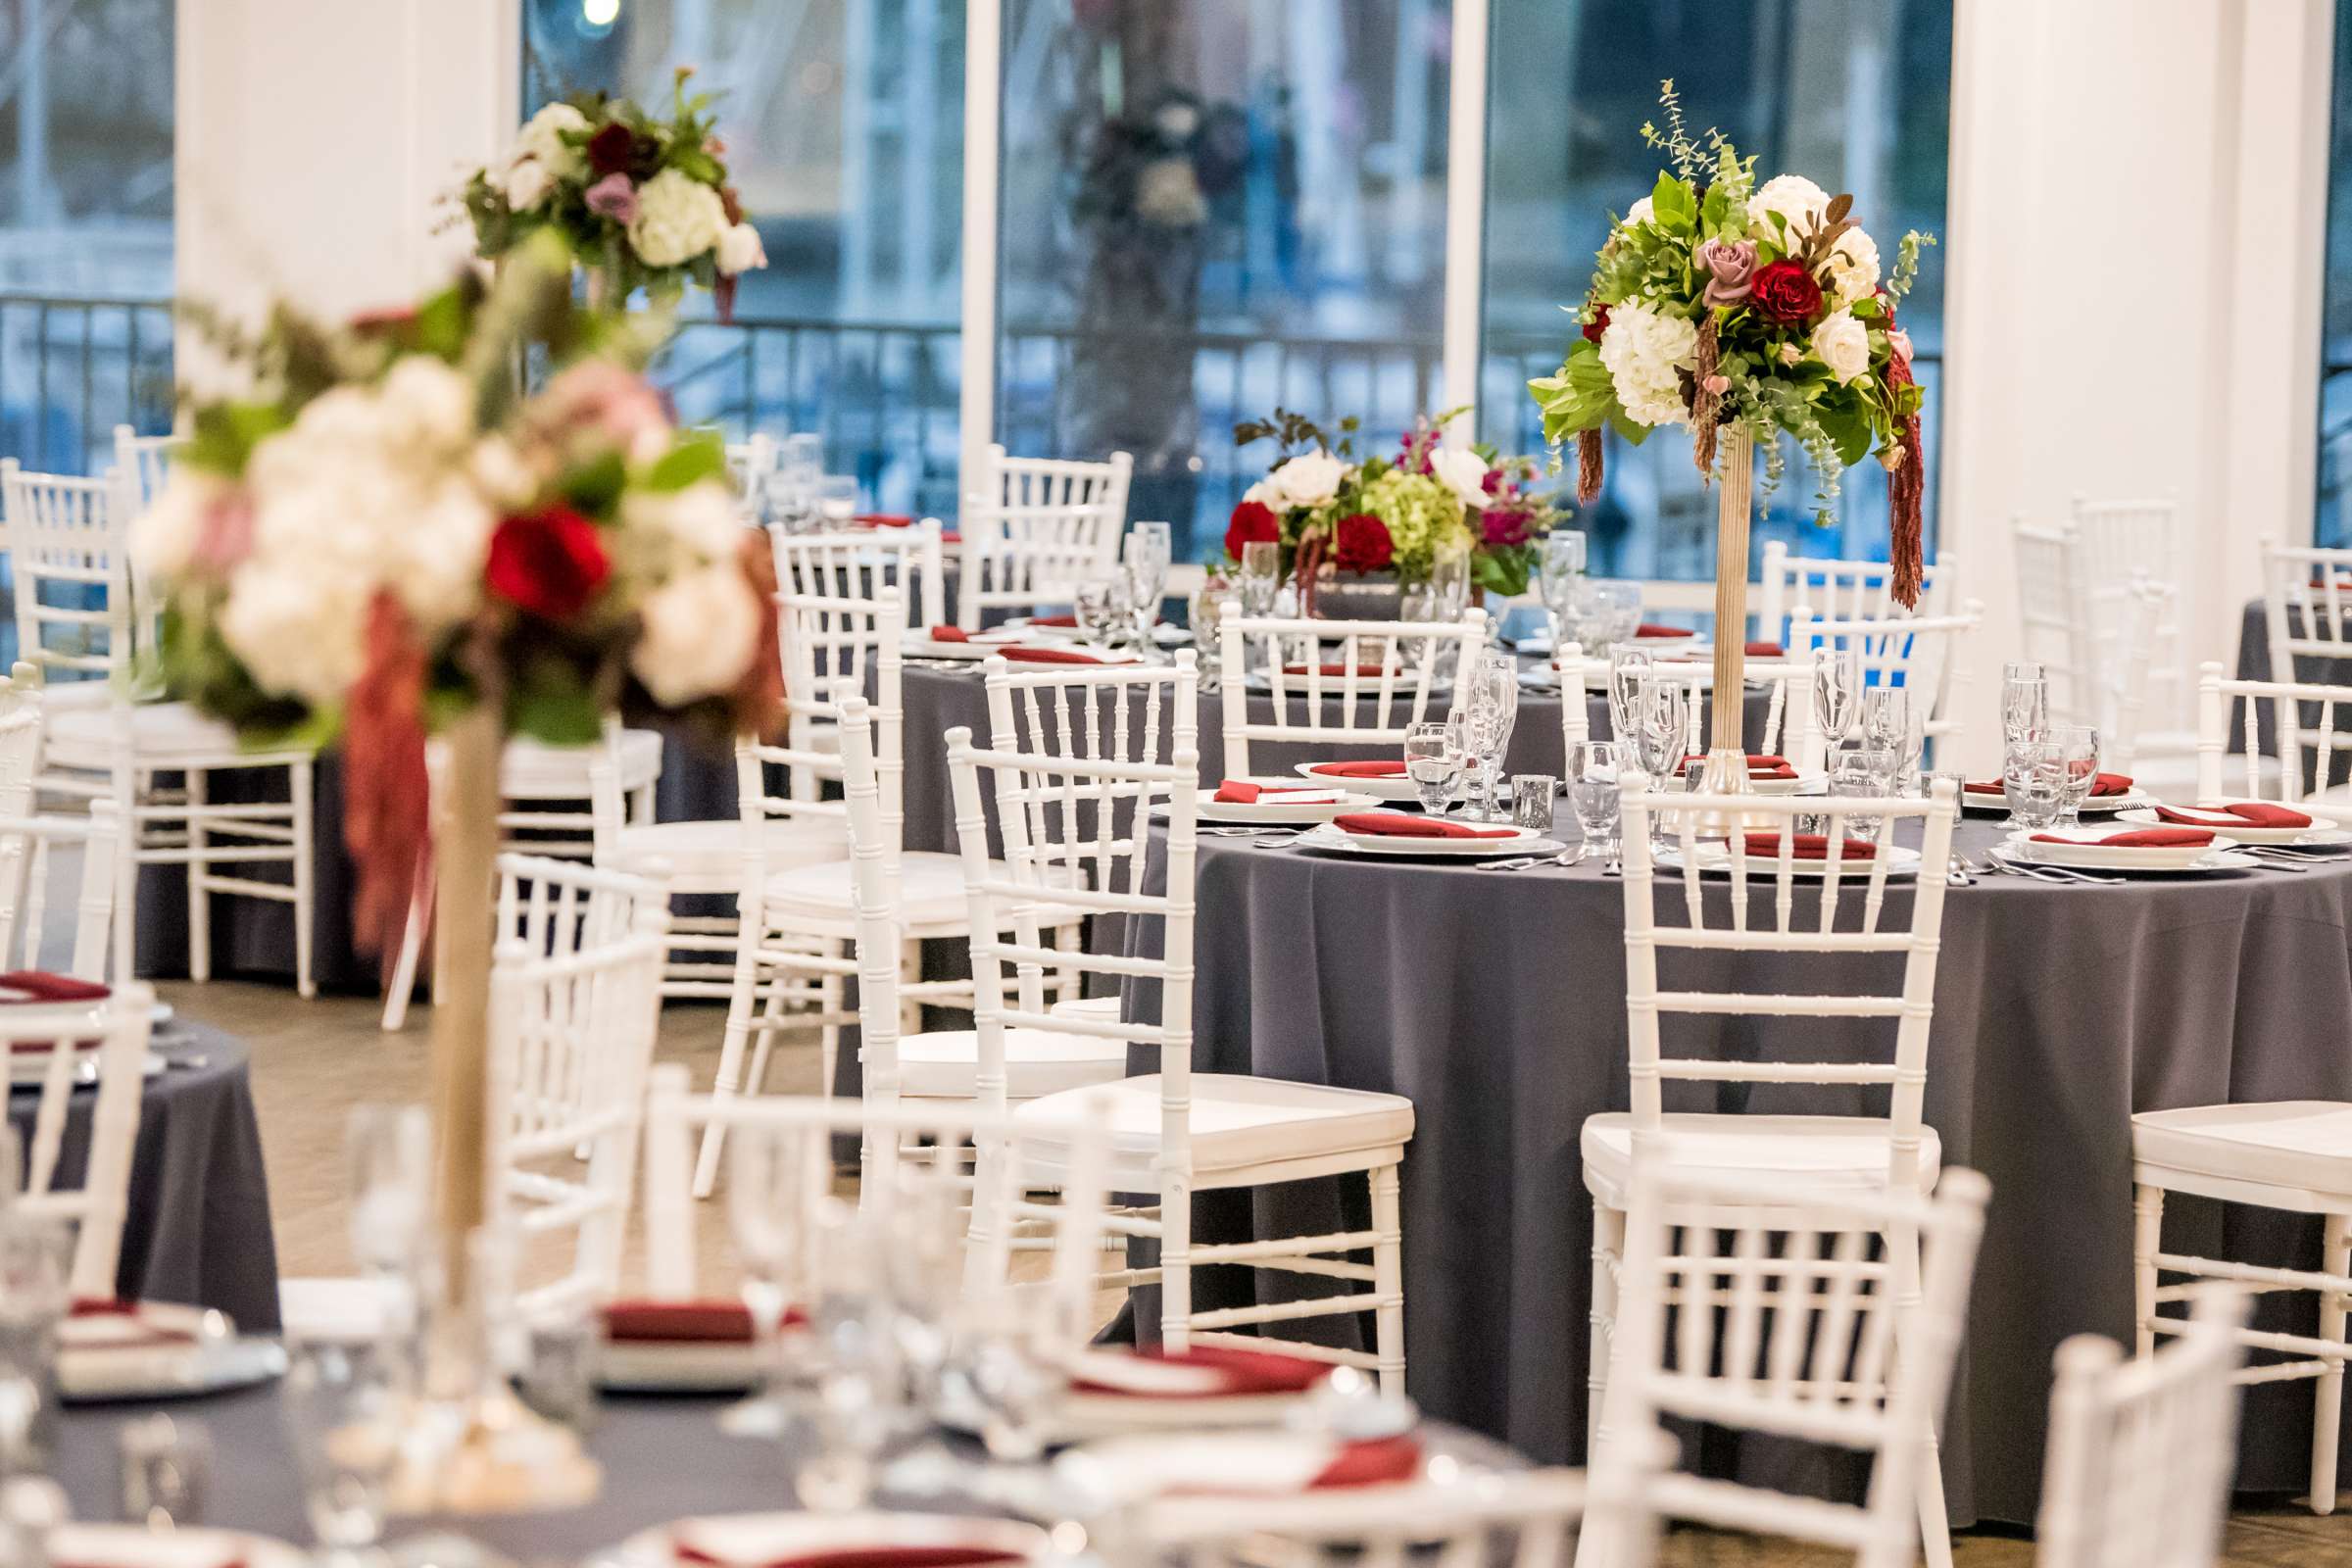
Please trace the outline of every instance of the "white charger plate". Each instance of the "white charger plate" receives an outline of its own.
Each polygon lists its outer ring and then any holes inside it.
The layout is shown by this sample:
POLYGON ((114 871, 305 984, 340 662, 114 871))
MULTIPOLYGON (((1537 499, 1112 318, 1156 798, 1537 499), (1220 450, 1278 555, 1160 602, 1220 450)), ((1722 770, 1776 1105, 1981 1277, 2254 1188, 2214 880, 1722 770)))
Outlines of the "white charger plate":
POLYGON ((2043 864, 2107 871, 2177 873, 2250 868, 2262 863, 2250 857, 2229 854, 2236 841, 2218 835, 2209 845, 2189 847, 2110 847, 2094 841, 2117 831, 2111 828, 2050 829, 2079 839, 2074 843, 2036 842, 2032 835, 2013 834, 1996 849, 2003 858, 2026 864, 2043 864))
POLYGON ((607 1340, 597 1348, 597 1386, 607 1391, 639 1394, 721 1394, 747 1391, 760 1382, 759 1347, 735 1342, 647 1342, 607 1340))
MULTIPOLYGON (((1731 875, 1733 860, 1729 848, 1719 842, 1697 845, 1696 858, 1700 875, 1731 875)), ((1900 845, 1892 847, 1887 858, 1886 875, 1889 880, 1917 875, 1921 862, 1920 852, 1900 845)), ((1778 879, 1780 865, 1776 856, 1760 854, 1746 856, 1746 875, 1750 884, 1778 879)), ((1797 858, 1790 861, 1791 880, 1826 880, 1831 873, 1831 861, 1797 858)), ((1846 859, 1837 862, 1840 884, 1866 881, 1874 871, 1874 859, 1846 859)), ((1684 864, 1679 846, 1670 845, 1657 851, 1654 861, 1660 868, 1680 871, 1684 864)))
POLYGON ((1297 842, 1299 847, 1330 851, 1394 857, 1476 859, 1557 854, 1566 846, 1531 829, 1511 828, 1509 837, 1472 839, 1349 833, 1330 822, 1300 835, 1297 842))
MULTIPOLYGON (((1343 790, 1344 799, 1337 803, 1303 804, 1269 804, 1263 801, 1251 804, 1216 802, 1204 794, 1199 799, 1197 812, 1199 821, 1215 824, 1308 824, 1327 821, 1338 814, 1362 809, 1379 804, 1379 797, 1359 790, 1343 790)), ((1154 808, 1154 815, 1165 815, 1165 806, 1154 808)))
MULTIPOLYGON (((2159 803, 2155 797, 2136 787, 2123 795, 2088 799, 2082 804, 2081 814, 2087 816, 2117 815, 2130 810, 2152 808, 2159 803)), ((1964 791, 1961 798, 1964 814, 2008 816, 2010 812, 2005 794, 1983 795, 1964 791)))
MULTIPOLYGON (((2214 830, 2240 844, 2324 848, 2352 845, 2352 830, 2326 825, 2325 820, 2315 817, 2313 826, 2306 828, 2265 828, 2243 823, 2229 825, 2211 824, 2214 830)), ((2151 808, 2134 808, 2118 814, 2118 820, 2138 825, 2157 826, 2208 825, 2167 823, 2151 808)), ((2175 808, 2179 809, 2213 809, 2209 808, 2175 808)))
MULTIPOLYGON (((46 1079, 48 1054, 11 1054, 8 1062, 8 1082, 13 1087, 36 1087, 46 1079)), ((75 1050, 75 1088, 93 1087, 97 1080, 98 1048, 94 1045, 75 1050)), ((145 1057, 142 1067, 143 1077, 153 1079, 169 1069, 167 1058, 151 1051, 145 1057)))
POLYGON ((1828 790, 1828 776, 1825 771, 1799 771, 1795 778, 1749 778, 1745 792, 1762 796, 1805 796, 1826 795, 1828 790))
MULTIPOLYGON (((1324 786, 1342 788, 1371 796, 1375 801, 1419 803, 1418 789, 1410 778, 1401 774, 1391 777, 1336 777, 1318 774, 1313 771, 1315 763, 1300 763, 1295 765, 1294 774, 1324 786)), ((1268 782, 1261 778, 1252 778, 1250 782, 1268 782)))
POLYGON ((735 1562, 750 1565, 801 1557, 869 1549, 976 1548, 1025 1560, 1040 1560, 1051 1552, 1050 1537, 1040 1527, 1010 1520, 935 1514, 883 1512, 772 1512, 691 1517, 639 1533, 620 1545, 620 1559, 652 1563, 676 1561, 676 1546, 687 1542, 724 1567, 735 1562))
POLYGON ((972 641, 935 641, 920 633, 909 633, 902 644, 906 657, 977 662, 1023 640, 1021 636, 998 636, 991 633, 978 633, 972 641))
POLYGON ((311 1555, 279 1540, 236 1532, 191 1528, 153 1533, 143 1526, 101 1524, 67 1524, 56 1527, 47 1544, 49 1557, 60 1563, 103 1563, 123 1568, 226 1568, 235 1563, 247 1568, 307 1568, 311 1555))
POLYGON ((247 1387, 283 1376, 287 1365, 286 1351, 277 1340, 245 1335, 162 1346, 61 1351, 58 1358, 59 1393, 69 1404, 188 1397, 247 1387))

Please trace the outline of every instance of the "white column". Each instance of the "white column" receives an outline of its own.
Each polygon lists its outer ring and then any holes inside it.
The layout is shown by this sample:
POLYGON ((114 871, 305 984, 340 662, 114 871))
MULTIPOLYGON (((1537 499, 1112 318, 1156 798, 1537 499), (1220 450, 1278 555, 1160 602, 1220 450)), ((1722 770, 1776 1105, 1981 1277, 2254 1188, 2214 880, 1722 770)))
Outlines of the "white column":
POLYGON ((962 207, 959 425, 961 463, 957 495, 967 496, 978 479, 987 446, 994 440, 998 256, 1002 11, 1001 0, 968 0, 965 48, 965 114, 962 207))
POLYGON ((177 281, 181 295, 243 309, 281 294, 322 313, 341 313, 399 300, 445 273, 471 246, 460 210, 438 205, 469 169, 505 147, 518 119, 520 0, 388 0, 365 6, 302 0, 177 0, 176 138, 177 281), (454 217, 458 223, 436 235, 434 226, 454 217))
MULTIPOLYGON (((1489 0, 1455 0, 1451 16, 1451 68, 1446 171, 1446 240, 1443 318, 1443 405, 1446 410, 1475 402, 1479 395, 1482 321, 1489 35, 1489 0)), ((1448 444, 1466 445, 1475 439, 1475 417, 1464 417, 1447 426, 1448 444)))

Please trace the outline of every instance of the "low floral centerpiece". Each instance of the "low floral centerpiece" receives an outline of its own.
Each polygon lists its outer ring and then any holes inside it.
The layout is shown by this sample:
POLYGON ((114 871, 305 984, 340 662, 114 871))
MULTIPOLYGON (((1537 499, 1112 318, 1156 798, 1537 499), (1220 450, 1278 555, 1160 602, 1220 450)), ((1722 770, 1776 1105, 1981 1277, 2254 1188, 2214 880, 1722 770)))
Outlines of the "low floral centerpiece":
POLYGON ((767 265, 760 238, 746 217, 723 161, 725 148, 713 130, 710 94, 687 94, 690 67, 677 71, 671 116, 659 120, 629 101, 590 92, 547 104, 521 128, 505 162, 477 170, 464 186, 463 199, 481 258, 498 261, 544 228, 560 232, 588 270, 600 302, 617 305, 641 286, 658 302, 675 301, 690 282, 712 290, 721 319, 729 318, 739 275, 767 265))
POLYGON ((1341 419, 1335 436, 1300 415, 1278 409, 1270 419, 1237 424, 1237 446, 1272 438, 1279 451, 1265 477, 1251 484, 1230 515, 1224 544, 1228 564, 1237 565, 1248 543, 1277 543, 1282 573, 1296 580, 1308 612, 1333 591, 1375 580, 1407 588, 1426 583, 1441 561, 1462 561, 1470 585, 1509 596, 1526 592, 1539 542, 1561 514, 1536 488, 1543 465, 1536 459, 1499 456, 1492 446, 1446 446, 1444 426, 1465 410, 1420 419, 1400 439, 1395 456, 1355 457, 1358 418, 1341 419))
MULTIPOLYGON (((1891 594, 1914 608, 1922 578, 1922 507, 1926 487, 1920 389, 1912 372, 1912 345, 1896 317, 1930 236, 1906 232, 1886 268, 1878 245, 1851 216, 1852 199, 1793 173, 1756 183, 1754 162, 1712 128, 1699 141, 1687 132, 1671 79, 1660 90, 1667 129, 1645 122, 1642 132, 1674 166, 1611 227, 1578 317, 1581 327, 1556 374, 1529 382, 1554 453, 1572 436, 1578 444, 1578 494, 1590 503, 1602 488, 1604 430, 1637 445, 1664 425, 1690 428, 1694 463, 1711 483, 1720 481, 1717 626, 1743 623, 1753 456, 1762 447, 1767 488, 1784 475, 1783 434, 1803 449, 1818 478, 1817 502, 1824 510, 1838 492, 1842 471, 1875 453, 1888 479, 1891 594)), ((1739 741, 1740 635, 1716 637, 1716 746, 1739 741)))

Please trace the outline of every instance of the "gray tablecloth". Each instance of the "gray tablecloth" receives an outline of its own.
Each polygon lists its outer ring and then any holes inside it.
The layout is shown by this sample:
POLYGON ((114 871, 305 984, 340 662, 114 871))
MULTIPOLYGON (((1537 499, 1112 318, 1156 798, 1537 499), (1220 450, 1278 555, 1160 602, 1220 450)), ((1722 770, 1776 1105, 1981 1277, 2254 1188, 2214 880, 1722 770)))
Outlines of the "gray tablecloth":
MULTIPOLYGON (((1578 1461, 1583 1450, 1592 1208, 1581 1179, 1579 1129, 1590 1114, 1628 1106, 1621 885, 1587 865, 1502 874, 1437 862, 1339 858, 1214 838, 1201 840, 1198 891, 1197 1066, 1398 1093, 1414 1101, 1418 1126, 1403 1166, 1408 1390, 1429 1413, 1497 1437, 1544 1461, 1578 1461)), ((2071 1333, 2132 1334, 2131 1112, 2216 1102, 2352 1097, 2352 858, 2303 875, 2265 870, 2109 887, 1990 878, 1947 896, 1926 1110, 1949 1163, 1983 1169, 1995 1189, 1943 1451, 1954 1521, 2034 1520, 2052 1350, 2071 1333)), ((2180 1198, 2167 1206, 2167 1247, 2308 1269, 2320 1264, 2318 1222, 2180 1198)), ((2306 1478, 2312 1384, 2248 1390, 2240 1487, 2296 1490, 2306 1478)), ((1254 1196, 1203 1195, 1195 1207, 1204 1239, 1341 1227, 1339 1183, 1306 1183, 1254 1196)), ((1853 1024, 1757 1019, 1722 1024, 1681 1019, 1690 1046, 1730 1055, 1851 1053, 1853 1024)), ((1746 1093, 1682 1085, 1686 1108, 1860 1110, 1861 1091, 1756 1085, 1746 1093)), ((1753 956, 1751 989, 1837 989, 1820 962, 1753 956)), ((2308 1298, 2266 1299, 2260 1321, 2314 1333, 2308 1298)), ((1224 1269, 1197 1287, 1197 1304, 1228 1304, 1253 1281, 1224 1269)), ((1995 830, 1972 818, 1962 843, 1982 850, 1995 830)), ((1889 891, 1889 917, 1901 919, 1908 892, 1889 891)))
MULTIPOLYGON (((604 1400, 588 1442, 605 1472, 603 1494, 586 1506, 557 1512, 449 1520, 395 1520, 391 1539, 446 1527, 470 1536, 521 1564, 571 1563, 641 1531, 689 1515, 794 1508, 791 1479, 798 1447, 726 1436, 716 1428, 722 1399, 639 1397, 604 1400)), ((123 1421, 159 1408, 208 1427, 216 1455, 206 1521, 303 1544, 311 1540, 299 1481, 274 1386, 161 1406, 120 1405, 70 1410, 63 1423, 57 1472, 78 1519, 112 1520, 119 1510, 118 1431, 123 1421)), ((1427 1448, 1491 1468, 1515 1468, 1522 1460, 1473 1434, 1431 1425, 1423 1430, 1427 1448)), ((995 1512, 951 1498, 901 1498, 885 1495, 885 1506, 995 1512)))
MULTIPOLYGON (((133 1160, 117 1282, 120 1297, 193 1303, 225 1311, 245 1327, 270 1332, 278 1327, 278 1278, 267 1182, 244 1045, 211 1028, 176 1020, 158 1029, 154 1048, 171 1065, 146 1084, 133 1160)), ((78 1184, 88 1149, 88 1122, 96 1092, 83 1090, 73 1098, 61 1158, 61 1175, 68 1186, 78 1184)), ((9 1114, 21 1138, 28 1137, 38 1102, 37 1093, 22 1090, 9 1096, 9 1114)))

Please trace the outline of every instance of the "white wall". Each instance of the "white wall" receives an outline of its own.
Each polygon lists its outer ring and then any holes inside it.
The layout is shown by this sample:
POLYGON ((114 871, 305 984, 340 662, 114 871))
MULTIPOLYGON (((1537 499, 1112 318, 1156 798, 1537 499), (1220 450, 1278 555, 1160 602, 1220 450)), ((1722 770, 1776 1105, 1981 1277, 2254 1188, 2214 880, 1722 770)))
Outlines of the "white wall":
POLYGON ((444 272, 469 246, 462 229, 434 234, 437 199, 512 136, 519 94, 519 0, 177 0, 177 285, 180 296, 242 307, 281 294, 321 312, 341 313, 399 300, 444 272))
POLYGON ((2077 495, 2097 499, 2174 498, 2182 509, 2189 546, 2181 611, 2191 658, 2233 660, 2242 602, 2257 590, 2254 538, 2307 534, 2312 502, 2322 225, 2332 4, 2320 0, 1957 0, 1940 538, 1964 559, 1965 590, 1989 606, 1972 703, 1970 764, 1984 765, 1997 752, 1997 670, 2019 644, 2009 534, 2013 514, 2053 521, 2077 495))

